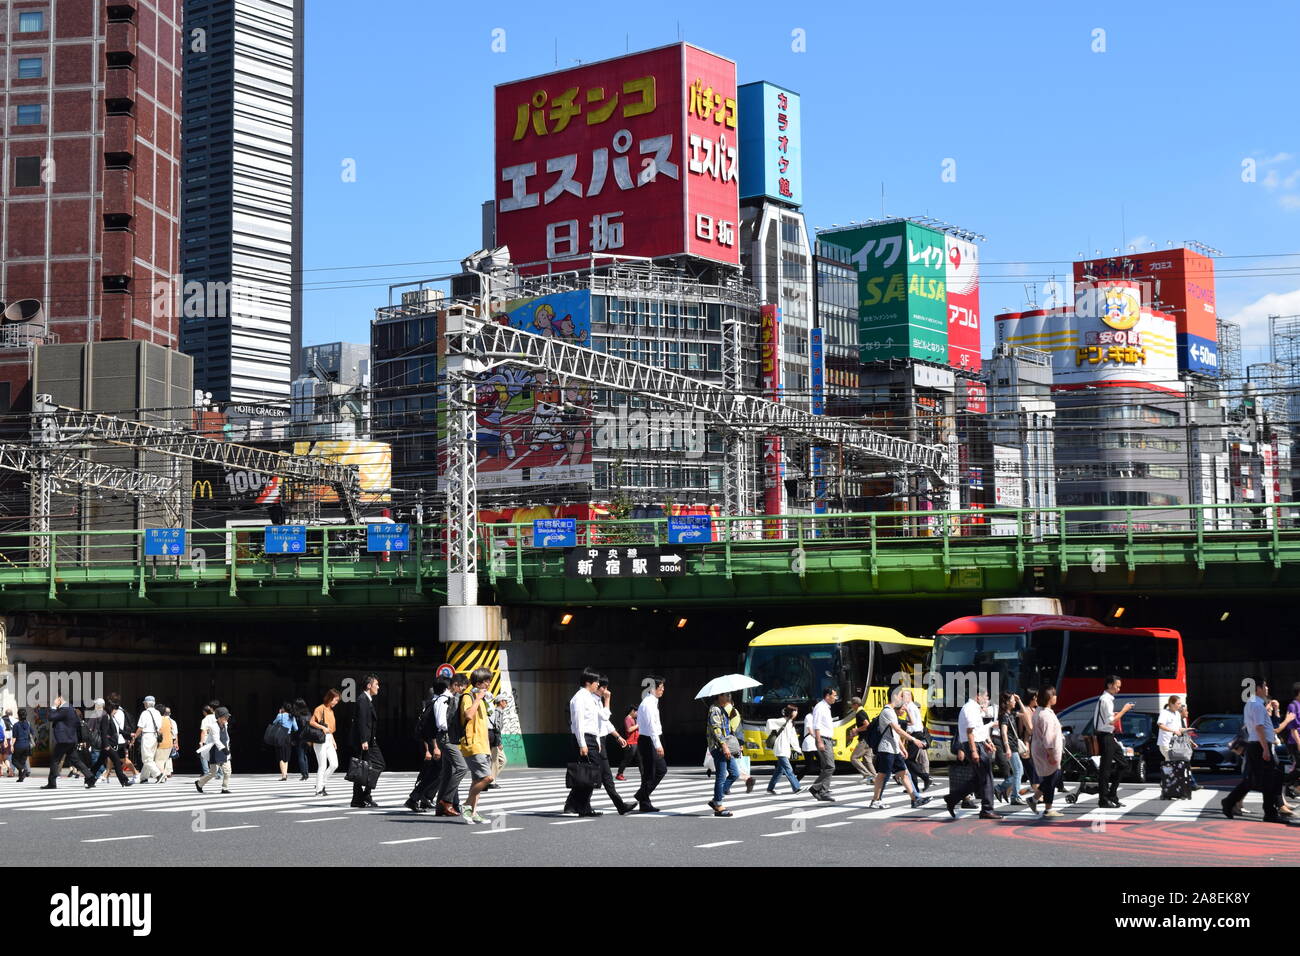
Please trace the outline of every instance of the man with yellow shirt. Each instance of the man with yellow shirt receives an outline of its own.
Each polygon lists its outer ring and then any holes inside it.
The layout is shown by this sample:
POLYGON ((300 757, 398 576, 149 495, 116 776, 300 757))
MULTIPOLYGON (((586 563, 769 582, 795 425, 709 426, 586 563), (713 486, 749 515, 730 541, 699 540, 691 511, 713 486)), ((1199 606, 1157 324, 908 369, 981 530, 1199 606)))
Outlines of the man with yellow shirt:
POLYGON ((488 823, 476 810, 479 795, 493 782, 491 750, 489 739, 490 719, 486 699, 492 674, 488 668, 478 668, 470 674, 471 690, 462 694, 459 701, 462 734, 460 748, 471 774, 472 781, 463 815, 466 822, 472 824, 488 823))

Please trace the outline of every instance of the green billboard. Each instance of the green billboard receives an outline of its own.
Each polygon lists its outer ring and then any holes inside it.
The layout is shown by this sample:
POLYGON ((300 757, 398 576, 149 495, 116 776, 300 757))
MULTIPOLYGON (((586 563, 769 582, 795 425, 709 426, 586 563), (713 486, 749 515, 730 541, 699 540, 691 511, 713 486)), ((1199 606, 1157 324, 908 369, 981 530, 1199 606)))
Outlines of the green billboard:
POLYGON ((914 358, 945 364, 948 360, 945 245, 943 233, 910 222, 897 221, 831 232, 818 237, 824 242, 846 249, 858 269, 858 309, 860 336, 860 359, 863 363, 898 358, 914 358))

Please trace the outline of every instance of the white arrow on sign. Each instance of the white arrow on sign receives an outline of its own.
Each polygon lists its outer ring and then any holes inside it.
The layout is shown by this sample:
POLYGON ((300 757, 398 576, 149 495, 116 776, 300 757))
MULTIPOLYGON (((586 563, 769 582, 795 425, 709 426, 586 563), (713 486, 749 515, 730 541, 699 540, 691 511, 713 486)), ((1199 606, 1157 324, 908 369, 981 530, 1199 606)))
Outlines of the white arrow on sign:
POLYGON ((662 563, 677 564, 681 562, 681 556, 676 554, 672 554, 670 555, 661 555, 660 559, 662 563))
POLYGON ((557 533, 549 533, 544 535, 542 541, 544 547, 554 542, 563 543, 566 539, 566 535, 557 533))

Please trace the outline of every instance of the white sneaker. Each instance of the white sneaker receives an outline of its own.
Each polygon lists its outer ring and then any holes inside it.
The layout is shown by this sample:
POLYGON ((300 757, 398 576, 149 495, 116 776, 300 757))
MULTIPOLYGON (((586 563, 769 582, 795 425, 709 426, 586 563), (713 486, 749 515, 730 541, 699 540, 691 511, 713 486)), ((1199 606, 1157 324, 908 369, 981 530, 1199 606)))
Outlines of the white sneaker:
POLYGON ((887 805, 878 800, 873 800, 868 804, 868 809, 880 810, 881 809, 887 809, 887 805))

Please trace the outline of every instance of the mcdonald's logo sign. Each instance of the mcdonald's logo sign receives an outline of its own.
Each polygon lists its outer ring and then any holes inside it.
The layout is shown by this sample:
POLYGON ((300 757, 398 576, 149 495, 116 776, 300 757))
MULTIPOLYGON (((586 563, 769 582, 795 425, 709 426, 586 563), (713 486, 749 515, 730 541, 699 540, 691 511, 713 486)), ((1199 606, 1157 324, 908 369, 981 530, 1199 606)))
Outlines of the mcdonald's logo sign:
POLYGON ((193 483, 192 490, 192 500, 196 500, 205 497, 211 500, 214 497, 212 484, 210 480, 198 480, 193 483))

